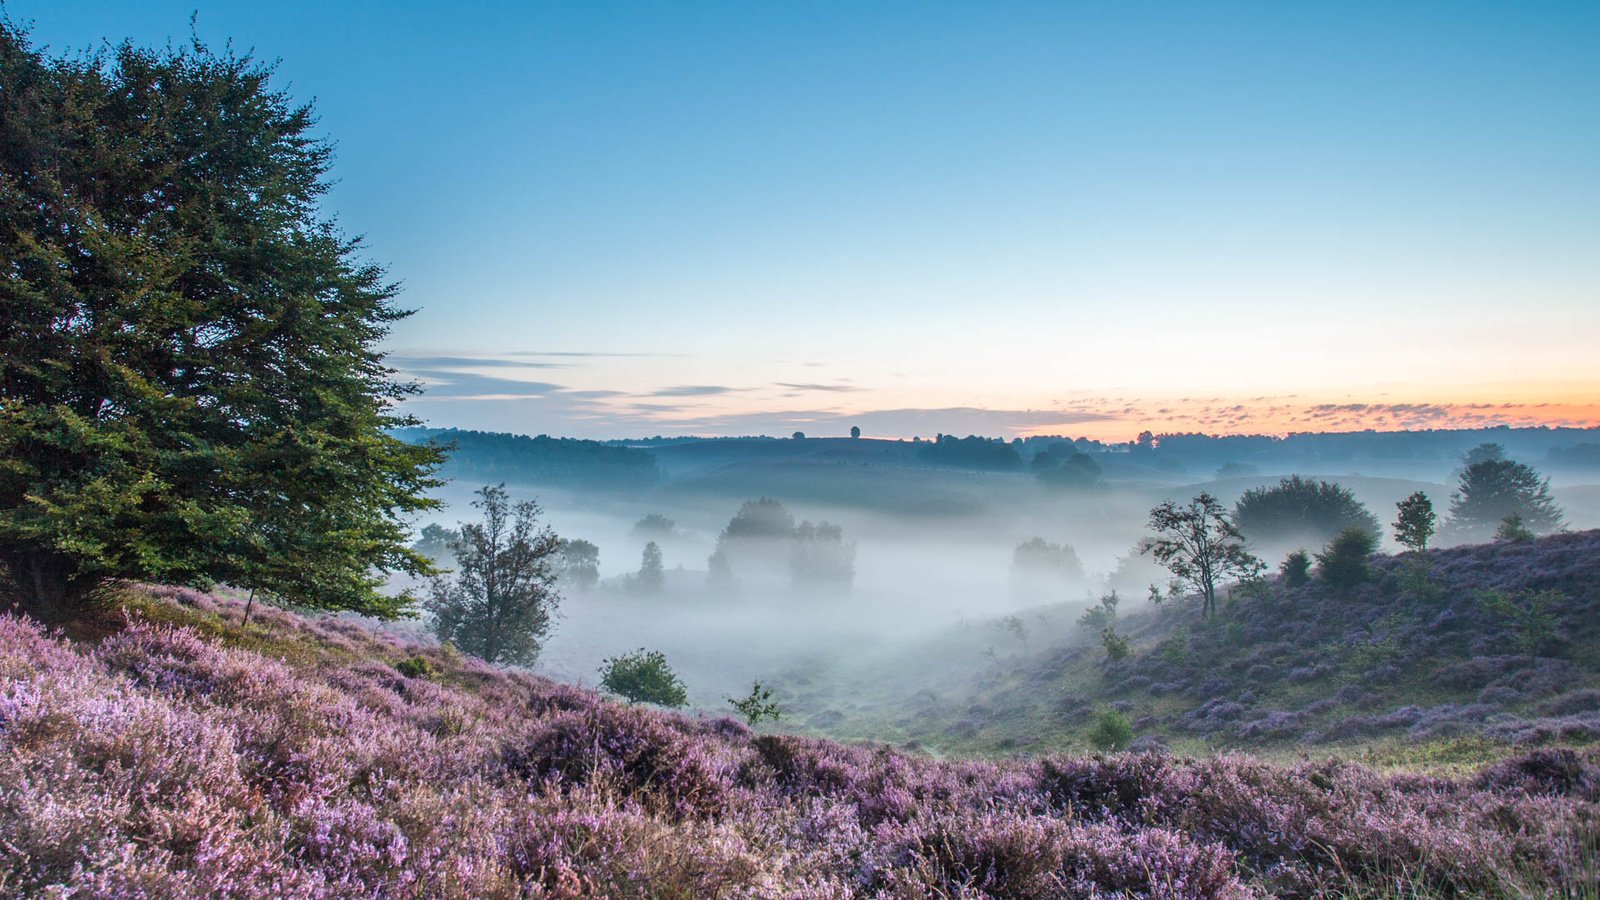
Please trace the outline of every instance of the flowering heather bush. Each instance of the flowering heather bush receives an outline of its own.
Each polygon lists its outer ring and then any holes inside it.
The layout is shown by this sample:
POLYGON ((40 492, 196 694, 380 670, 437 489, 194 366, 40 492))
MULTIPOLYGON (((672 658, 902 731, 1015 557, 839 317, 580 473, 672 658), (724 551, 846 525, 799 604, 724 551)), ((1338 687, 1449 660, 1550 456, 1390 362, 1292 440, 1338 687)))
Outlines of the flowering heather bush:
MULTIPOLYGON (((234 600, 187 593, 152 602, 97 646, 69 643, 18 617, 0 620, 0 894, 125 897, 387 897, 1160 898, 1339 897, 1402 885, 1439 896, 1544 895, 1591 878, 1600 826, 1600 752, 1540 749, 1459 780, 1383 774, 1351 763, 1273 765, 1236 755, 1196 761, 1142 753, 1010 761, 942 761, 877 747, 754 733, 737 722, 634 709, 530 675, 500 672, 442 650, 391 641, 346 621, 267 610, 247 630, 223 627, 240 612, 234 600), (395 665, 425 659, 429 678, 406 677, 395 665)), ((1589 697, 1577 693, 1561 709, 1580 715, 1589 697)))

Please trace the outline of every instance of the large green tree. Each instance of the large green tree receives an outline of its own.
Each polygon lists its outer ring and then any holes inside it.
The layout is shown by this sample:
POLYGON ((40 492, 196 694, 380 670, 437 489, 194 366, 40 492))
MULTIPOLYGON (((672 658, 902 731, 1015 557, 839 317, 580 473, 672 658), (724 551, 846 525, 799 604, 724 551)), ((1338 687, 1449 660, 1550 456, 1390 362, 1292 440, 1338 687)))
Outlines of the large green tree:
POLYGON ((270 86, 271 70, 247 57, 194 45, 155 51, 125 45, 83 56, 47 57, 13 24, 0 20, 0 397, 0 564, 16 602, 43 614, 69 615, 111 579, 233 583, 303 605, 389 616, 403 613, 411 598, 381 592, 386 572, 427 573, 430 563, 407 545, 407 517, 422 509, 440 451, 398 442, 386 430, 409 422, 394 406, 412 387, 396 381, 377 346, 393 322, 407 314, 392 304, 396 289, 317 206, 328 185, 329 146, 311 136, 312 111, 270 86))
POLYGON ((1293 475, 1282 479, 1276 485, 1246 490, 1235 505, 1232 521, 1249 540, 1273 549, 1289 547, 1322 545, 1349 527, 1358 527, 1372 534, 1380 534, 1380 524, 1374 515, 1347 489, 1335 483, 1293 475))
POLYGON ((1534 534, 1545 534, 1559 530, 1564 524, 1563 515, 1550 493, 1548 479, 1526 464, 1503 458, 1487 457, 1469 463, 1460 475, 1457 491, 1452 495, 1446 532, 1453 539, 1467 542, 1488 540, 1509 516, 1519 516, 1521 525, 1534 534))

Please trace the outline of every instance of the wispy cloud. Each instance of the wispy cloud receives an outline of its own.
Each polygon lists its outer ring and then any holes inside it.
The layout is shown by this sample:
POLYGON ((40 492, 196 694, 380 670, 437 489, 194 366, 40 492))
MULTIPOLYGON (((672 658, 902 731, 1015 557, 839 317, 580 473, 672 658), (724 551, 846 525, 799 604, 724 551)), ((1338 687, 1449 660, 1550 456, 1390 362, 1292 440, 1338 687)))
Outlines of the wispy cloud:
POLYGON ((852 385, 836 384, 799 383, 776 382, 776 386, 796 391, 823 392, 857 392, 867 390, 864 388, 852 385))
POLYGON ((737 392, 743 389, 733 387, 717 385, 686 385, 665 388, 651 392, 647 396, 662 397, 689 397, 712 396, 737 392))

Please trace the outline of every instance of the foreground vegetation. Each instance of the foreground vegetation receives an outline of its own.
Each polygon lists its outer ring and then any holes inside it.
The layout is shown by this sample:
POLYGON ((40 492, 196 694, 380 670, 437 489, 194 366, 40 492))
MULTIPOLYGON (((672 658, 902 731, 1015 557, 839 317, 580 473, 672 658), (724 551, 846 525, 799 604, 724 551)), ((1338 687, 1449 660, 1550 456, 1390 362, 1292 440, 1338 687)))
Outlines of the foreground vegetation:
POLYGON ((1152 754, 1054 756, 1011 762, 943 761, 880 747, 757 733, 730 719, 697 719, 615 704, 589 692, 381 637, 350 621, 268 610, 242 629, 240 602, 173 588, 130 593, 119 625, 69 641, 24 618, 0 617, 0 891, 13 895, 188 896, 1084 897, 1419 896, 1591 896, 1600 823, 1600 754, 1544 749, 1450 780, 1331 761, 1276 765, 1237 755, 1195 760, 1152 754))

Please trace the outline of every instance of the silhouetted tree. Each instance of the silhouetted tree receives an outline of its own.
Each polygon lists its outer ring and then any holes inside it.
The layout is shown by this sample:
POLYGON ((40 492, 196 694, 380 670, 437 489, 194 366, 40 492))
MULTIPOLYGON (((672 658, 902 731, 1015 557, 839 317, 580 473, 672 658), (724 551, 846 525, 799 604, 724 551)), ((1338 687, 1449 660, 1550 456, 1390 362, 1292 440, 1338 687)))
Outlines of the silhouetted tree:
POLYGON ((1286 556, 1280 567, 1280 573, 1283 585, 1289 588, 1300 587, 1310 582, 1310 557, 1304 549, 1297 549, 1286 556))
POLYGON ((817 583, 848 584, 853 580, 856 549, 854 542, 845 541, 841 527, 824 521, 815 525, 806 520, 798 526, 795 532, 791 557, 791 574, 796 584, 817 583))
POLYGON ((1141 542, 1141 552, 1150 554, 1179 580, 1202 595, 1202 617, 1210 616, 1216 609, 1216 588, 1220 582, 1230 577, 1239 578, 1255 576, 1262 569, 1262 563, 1246 550, 1243 536, 1217 500, 1208 493, 1202 493, 1182 508, 1169 500, 1151 510, 1148 526, 1158 535, 1141 542))
POLYGON ((1452 497, 1448 530, 1458 540, 1480 540, 1488 536, 1510 515, 1517 514, 1527 529, 1537 535, 1559 530, 1563 524, 1562 514, 1549 493, 1549 482, 1528 465, 1510 460, 1489 458, 1469 464, 1461 474, 1458 489, 1452 497))
POLYGON ((425 606, 434 615, 433 630, 440 640, 491 663, 529 665, 537 659, 559 601, 554 564, 562 543, 552 530, 538 523, 539 506, 530 500, 512 504, 503 485, 482 487, 473 505, 484 512, 483 522, 463 524, 453 550, 458 565, 454 577, 437 577, 425 606))
POLYGON ((631 528, 630 534, 637 537, 644 537, 651 540, 666 540, 676 536, 676 522, 667 516, 657 513, 650 513, 638 520, 631 528))
POLYGON ((793 535, 795 527, 793 516, 781 501, 764 497, 757 500, 745 502, 728 524, 722 533, 722 537, 727 539, 750 538, 787 538, 793 535))
POLYGON ((451 547, 460 537, 459 532, 435 523, 431 523, 422 529, 413 549, 437 563, 448 563, 451 559, 451 547))
POLYGON ((1084 569, 1076 551, 1068 544, 1057 544, 1048 542, 1041 537, 1035 537, 1017 546, 1014 551, 1012 565, 1015 573, 1026 576, 1041 576, 1074 581, 1084 579, 1084 569))
POLYGON ((859 426, 852 426, 850 430, 850 437, 853 439, 859 439, 861 435, 861 430, 859 426))
POLYGON ((1501 523, 1494 536, 1495 541, 1517 543, 1532 540, 1537 536, 1523 524, 1521 517, 1518 513, 1510 513, 1501 523))
POLYGON ((582 590, 589 590, 597 584, 599 577, 599 548, 589 541, 580 539, 562 540, 556 560, 555 567, 559 583, 570 584, 582 590))
POLYGON ((1397 518, 1394 524, 1395 536, 1398 542, 1413 552, 1420 553, 1426 551, 1429 542, 1435 530, 1436 516, 1431 501, 1423 491, 1417 491, 1397 503, 1397 518))
POLYGON ((665 582, 663 560, 661 550, 655 542, 651 541, 643 548, 640 568, 634 579, 633 584, 637 590, 647 593, 658 593, 663 590, 665 582))
POLYGON ((1348 527, 1360 527, 1374 534, 1379 532, 1379 522, 1350 491, 1334 483, 1294 475, 1281 480, 1276 486, 1246 490, 1234 506, 1233 522, 1246 537, 1255 542, 1275 541, 1291 543, 1305 541, 1312 544, 1323 544, 1348 527))

